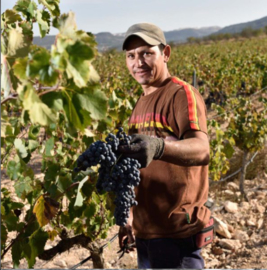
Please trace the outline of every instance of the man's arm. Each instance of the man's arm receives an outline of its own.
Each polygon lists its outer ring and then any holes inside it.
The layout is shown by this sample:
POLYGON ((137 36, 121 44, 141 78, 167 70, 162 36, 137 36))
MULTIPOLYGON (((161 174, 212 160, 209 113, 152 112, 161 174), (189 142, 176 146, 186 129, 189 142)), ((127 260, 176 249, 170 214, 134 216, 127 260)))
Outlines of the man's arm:
POLYGON ((152 160, 158 159, 178 165, 183 166, 196 166, 207 165, 209 162, 209 143, 207 135, 201 131, 190 130, 185 133, 183 140, 175 141, 168 141, 161 138, 155 138, 145 135, 140 134, 136 134, 132 136, 131 144, 128 146, 120 146, 119 151, 126 156, 132 158, 137 159, 140 163, 142 168, 147 167, 152 160))
POLYGON ((167 162, 182 166, 192 166, 207 165, 209 162, 209 141, 207 136, 204 132, 191 130, 185 133, 183 140, 177 141, 170 141, 164 140, 164 150, 162 155, 159 159, 167 162))

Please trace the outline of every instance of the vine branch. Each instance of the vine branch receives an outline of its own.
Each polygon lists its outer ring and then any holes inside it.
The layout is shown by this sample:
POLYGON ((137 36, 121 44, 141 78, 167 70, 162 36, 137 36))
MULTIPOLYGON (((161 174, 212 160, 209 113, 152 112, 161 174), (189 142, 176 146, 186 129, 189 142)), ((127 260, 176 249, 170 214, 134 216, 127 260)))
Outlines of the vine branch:
POLYGON ((50 249, 46 250, 41 254, 38 257, 39 259, 47 261, 53 259, 56 255, 69 250, 70 249, 75 245, 80 245, 85 248, 88 248, 88 244, 92 242, 92 240, 90 237, 86 236, 83 234, 79 235, 78 235, 71 238, 63 239, 54 247, 50 249))

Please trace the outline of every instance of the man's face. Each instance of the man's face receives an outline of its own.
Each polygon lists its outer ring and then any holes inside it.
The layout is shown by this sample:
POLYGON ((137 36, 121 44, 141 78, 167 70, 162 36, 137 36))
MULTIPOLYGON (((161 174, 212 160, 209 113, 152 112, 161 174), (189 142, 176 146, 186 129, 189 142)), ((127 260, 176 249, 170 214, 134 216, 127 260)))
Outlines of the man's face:
POLYGON ((130 73, 136 81, 142 85, 151 85, 158 81, 162 81, 163 76, 164 77, 166 65, 164 61, 164 55, 160 50, 158 46, 150 46, 144 41, 140 38, 136 36, 132 36, 127 43, 126 52, 126 60, 127 68, 129 69, 130 73))

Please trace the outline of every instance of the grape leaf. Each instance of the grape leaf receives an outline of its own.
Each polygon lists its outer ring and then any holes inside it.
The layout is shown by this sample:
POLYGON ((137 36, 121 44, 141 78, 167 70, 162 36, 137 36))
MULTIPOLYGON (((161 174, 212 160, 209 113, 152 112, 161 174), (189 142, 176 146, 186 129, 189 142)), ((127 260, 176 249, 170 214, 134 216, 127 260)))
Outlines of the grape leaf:
POLYGON ((30 20, 31 17, 34 17, 35 14, 34 14, 37 7, 36 3, 30 0, 18 0, 16 3, 16 5, 14 7, 15 10, 22 13, 25 17, 26 15, 27 20, 30 20))
POLYGON ((87 207, 84 212, 84 216, 88 218, 89 219, 93 217, 96 213, 96 207, 95 203, 90 203, 87 207))
POLYGON ((69 14, 62 14, 60 17, 53 20, 53 26, 59 29, 60 33, 60 35, 71 37, 73 37, 77 28, 75 17, 75 13, 71 12, 67 13, 69 14))
POLYGON ((9 212, 9 214, 5 216, 5 223, 8 230, 9 231, 16 231, 17 229, 17 224, 19 220, 17 216, 12 212, 9 212))
POLYGON ((28 61, 27 58, 20 58, 16 60, 13 66, 13 70, 15 74, 19 79, 24 80, 28 79, 28 76, 26 74, 26 70, 28 61))
POLYGON ((50 108, 56 110, 54 111, 59 111, 64 109, 63 106, 63 97, 61 92, 52 92, 48 94, 50 95, 43 95, 41 98, 42 101, 50 108))
POLYGON ((51 58, 50 54, 45 48, 37 47, 36 47, 34 51, 32 51, 29 55, 30 60, 27 66, 26 71, 26 75, 32 78, 38 77, 42 83, 47 84, 45 85, 53 86, 57 81, 58 74, 55 69, 54 69, 50 63, 50 58, 51 58))
POLYGON ((5 57, 1 52, 1 90, 5 91, 4 92, 4 98, 7 98, 9 95, 12 89, 12 84, 11 82, 9 73, 10 69, 8 62, 5 57))
POLYGON ((106 118, 107 104, 107 98, 104 93, 100 90, 96 90, 88 89, 87 93, 85 94, 77 94, 72 98, 75 99, 73 100, 78 99, 81 105, 81 107, 88 111, 93 119, 100 120, 106 118))
POLYGON ((37 10, 37 17, 36 17, 39 27, 40 34, 42 38, 49 32, 50 26, 50 15, 47 11, 43 10, 37 10))
POLYGON ((61 1, 57 0, 38 0, 39 3, 44 5, 51 13, 54 16, 58 16, 60 15, 59 2, 61 1))
POLYGON ((18 177, 21 171, 21 164, 16 161, 12 160, 8 162, 7 169, 7 173, 11 180, 15 180, 19 178, 18 177))
POLYGON ((14 268, 19 268, 20 261, 22 258, 22 250, 20 241, 16 241, 13 245, 12 248, 11 253, 12 251, 12 259, 14 268))
POLYGON ((39 147, 39 142, 35 140, 28 140, 28 148, 30 151, 31 152, 32 152, 39 147))
POLYGON ((27 196, 28 192, 29 193, 33 190, 32 183, 32 179, 28 176, 27 176, 24 178, 22 177, 17 180, 14 185, 15 191, 18 196, 19 197, 23 199, 27 196))
POLYGON ((29 239, 29 244, 31 248, 31 258, 28 260, 29 268, 33 268, 34 265, 36 261, 36 257, 44 251, 44 247, 49 237, 47 232, 43 231, 42 228, 40 228, 32 234, 29 239))
POLYGON ((33 213, 35 213, 37 220, 40 226, 41 227, 42 227, 49 223, 49 221, 53 219, 56 215, 58 211, 59 205, 59 203, 52 199, 41 195, 34 206, 33 213))
MULTIPOLYGON (((2 224, 2 221, 1 223, 1 250, 3 250, 7 239, 7 231, 6 227, 2 224)), ((2 207, 1 208, 2 210, 2 207)))
POLYGON ((29 128, 29 132, 28 135, 29 133, 29 138, 33 140, 37 140, 38 137, 37 137, 40 131, 40 127, 38 126, 31 125, 30 130, 29 128))
POLYGON ((16 28, 12 28, 9 32, 8 41, 8 50, 7 54, 8 56, 17 57, 22 57, 26 56, 29 50, 29 47, 31 43, 30 39, 25 35, 23 33, 23 28, 17 25, 16 23, 16 28))
POLYGON ((15 21, 20 21, 22 20, 20 15, 14 10, 7 9, 2 15, 1 17, 2 17, 1 19, 7 24, 11 24, 17 22, 15 21))
POLYGON ((21 158, 24 158, 28 156, 28 152, 26 146, 25 147, 25 142, 23 143, 24 142, 20 139, 16 138, 14 141, 14 145, 15 147, 18 151, 21 158))
POLYGON ((79 207, 83 205, 83 199, 84 201, 81 191, 81 189, 86 181, 88 181, 88 176, 87 176, 79 183, 76 199, 74 205, 74 207, 79 207))
POLYGON ((54 148, 54 137, 50 137, 52 138, 48 139, 45 145, 45 156, 51 156, 49 157, 53 156, 53 152, 52 151, 54 148))
POLYGON ((56 122, 56 118, 55 115, 50 108, 40 100, 34 89, 29 85, 26 86, 26 87, 19 91, 22 95, 21 96, 22 102, 23 100, 24 109, 29 111, 30 118, 33 123, 38 123, 44 126, 46 126, 50 124, 51 123, 56 122))

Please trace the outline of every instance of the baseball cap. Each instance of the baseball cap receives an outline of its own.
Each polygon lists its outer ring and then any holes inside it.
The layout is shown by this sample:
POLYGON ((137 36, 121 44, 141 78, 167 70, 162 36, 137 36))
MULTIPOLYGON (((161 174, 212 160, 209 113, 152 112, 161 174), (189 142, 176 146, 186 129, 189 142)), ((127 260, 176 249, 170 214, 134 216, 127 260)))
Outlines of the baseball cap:
POLYGON ((137 36, 143 39, 147 44, 155 46, 155 45, 159 45, 161 44, 166 45, 166 40, 163 31, 157 26, 153 24, 149 23, 139 23, 131 26, 127 31, 125 35, 125 38, 122 46, 122 50, 124 50, 126 45, 127 40, 132 36, 137 36))

